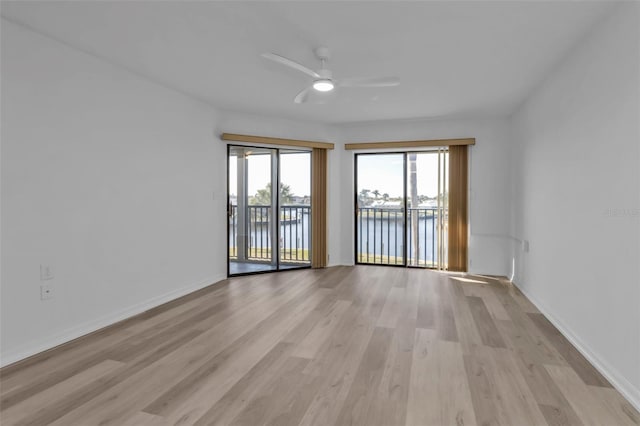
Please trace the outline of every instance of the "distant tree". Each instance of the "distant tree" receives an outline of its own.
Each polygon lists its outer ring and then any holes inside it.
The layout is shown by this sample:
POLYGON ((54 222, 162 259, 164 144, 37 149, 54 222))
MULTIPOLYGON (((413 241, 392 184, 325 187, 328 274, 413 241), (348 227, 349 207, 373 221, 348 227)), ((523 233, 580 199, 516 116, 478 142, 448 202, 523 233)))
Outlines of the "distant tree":
MULTIPOLYGON (((251 197, 249 204, 254 205, 271 205, 271 183, 268 183, 265 188, 258 190, 255 196, 251 197)), ((282 183, 280 185, 280 200, 282 204, 288 204, 292 202, 292 195, 290 186, 282 183)))
POLYGON ((378 199, 380 195, 380 191, 376 189, 377 190, 372 191, 373 196, 374 194, 375 199, 378 199))
POLYGON ((387 193, 385 193, 381 196, 383 196, 383 199, 385 202, 389 200, 389 194, 387 193))
POLYGON ((365 200, 369 198, 370 190, 366 189, 362 189, 359 195, 360 199, 365 200))
POLYGON ((292 201, 294 195, 291 190, 290 186, 282 183, 280 183, 280 200, 281 204, 290 204, 292 201))

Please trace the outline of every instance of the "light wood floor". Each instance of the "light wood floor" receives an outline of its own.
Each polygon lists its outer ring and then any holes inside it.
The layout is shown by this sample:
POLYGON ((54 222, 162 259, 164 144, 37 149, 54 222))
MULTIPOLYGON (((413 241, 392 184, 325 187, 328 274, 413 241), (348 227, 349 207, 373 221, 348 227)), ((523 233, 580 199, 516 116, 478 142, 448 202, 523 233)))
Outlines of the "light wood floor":
POLYGON ((368 425, 639 425, 639 415, 514 286, 483 277, 455 277, 429 271, 369 266, 358 266, 288 272, 230 279, 1 371, 1 425, 154 425, 177 424, 368 425))

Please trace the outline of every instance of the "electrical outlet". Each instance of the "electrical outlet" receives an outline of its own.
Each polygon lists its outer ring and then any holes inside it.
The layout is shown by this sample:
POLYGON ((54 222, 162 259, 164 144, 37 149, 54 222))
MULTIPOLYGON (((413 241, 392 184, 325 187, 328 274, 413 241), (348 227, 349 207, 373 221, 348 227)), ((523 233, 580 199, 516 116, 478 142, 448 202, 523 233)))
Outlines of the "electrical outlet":
POLYGON ((40 278, 42 281, 54 279, 53 271, 52 267, 49 265, 42 265, 41 263, 40 268, 40 278))
POLYGON ((40 288, 40 296, 41 300, 45 300, 52 299, 53 297, 53 287, 50 285, 41 285, 40 288))
POLYGON ((529 251, 529 242, 528 240, 524 240, 522 243, 522 248, 525 253, 528 253, 529 251))

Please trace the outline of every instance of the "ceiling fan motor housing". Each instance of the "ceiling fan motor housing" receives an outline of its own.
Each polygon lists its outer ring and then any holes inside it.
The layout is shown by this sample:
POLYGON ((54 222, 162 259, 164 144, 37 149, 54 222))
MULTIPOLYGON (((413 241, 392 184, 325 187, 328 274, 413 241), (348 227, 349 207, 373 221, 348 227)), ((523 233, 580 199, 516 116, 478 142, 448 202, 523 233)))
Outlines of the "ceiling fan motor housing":
POLYGON ((315 53, 317 58, 321 60, 328 60, 330 57, 330 52, 329 48, 322 46, 315 49, 315 53))

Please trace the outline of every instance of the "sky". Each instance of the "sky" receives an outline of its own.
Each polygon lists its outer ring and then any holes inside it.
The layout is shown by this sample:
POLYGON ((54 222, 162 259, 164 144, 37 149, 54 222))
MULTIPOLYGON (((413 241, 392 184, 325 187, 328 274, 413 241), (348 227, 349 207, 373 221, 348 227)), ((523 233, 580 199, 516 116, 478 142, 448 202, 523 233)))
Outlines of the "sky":
MULTIPOLYGON (((292 195, 303 196, 310 195, 311 189, 310 181, 311 177, 310 153, 286 153, 281 150, 280 161, 280 178, 282 183, 290 186, 292 195)), ((258 190, 265 188, 267 184, 271 179, 271 160, 269 155, 250 155, 248 158, 248 191, 249 195, 255 195, 258 190)), ((230 185, 230 194, 237 194, 237 180, 232 178, 237 174, 237 166, 236 161, 230 161, 229 168, 231 178, 230 185)))
MULTIPOLYGON (((403 154, 378 154, 374 155, 358 155, 358 194, 362 189, 379 190, 381 195, 387 192, 391 198, 403 196, 403 154)), ((286 154, 281 150, 280 160, 281 164, 280 178, 282 183, 290 186, 292 194, 299 196, 310 195, 310 153, 296 153, 286 154)), ((418 194, 433 197, 437 194, 437 185, 438 158, 437 153, 429 152, 417 153, 416 166, 418 177, 418 194)), ((248 160, 248 183, 249 195, 255 195, 257 191, 264 188, 271 179, 270 155, 249 155, 248 160)), ((237 194, 237 181, 232 178, 230 184, 230 194, 237 194)), ((230 161, 230 177, 236 176, 236 161, 230 161)))
MULTIPOLYGON (((374 155, 358 155, 358 161, 357 192, 366 189, 373 191, 377 189, 381 194, 388 193, 391 198, 403 196, 403 158, 404 154, 376 154, 374 155)), ((433 197, 437 195, 438 179, 438 158, 437 153, 426 152, 417 154, 416 162, 418 195, 433 197)))

